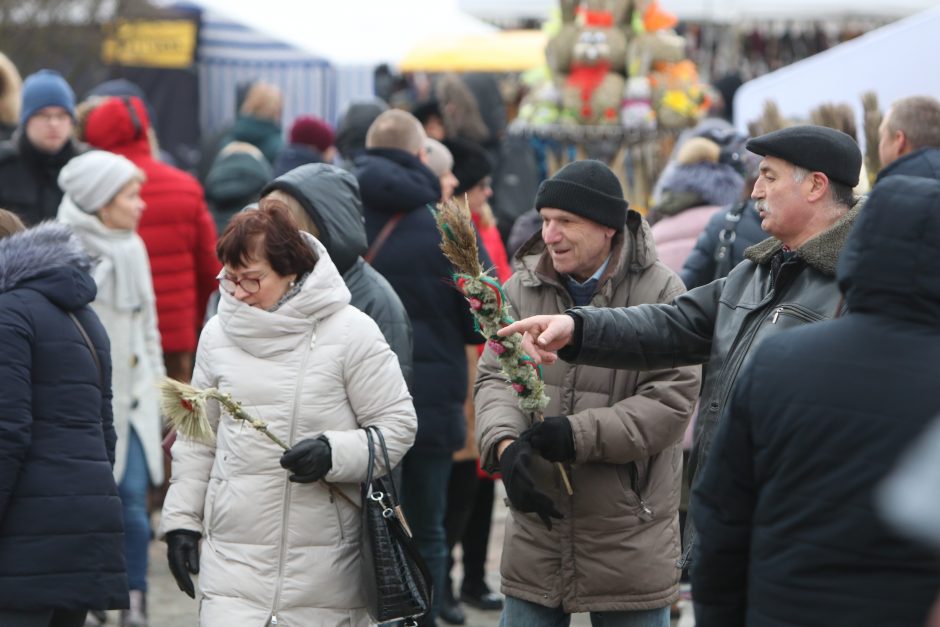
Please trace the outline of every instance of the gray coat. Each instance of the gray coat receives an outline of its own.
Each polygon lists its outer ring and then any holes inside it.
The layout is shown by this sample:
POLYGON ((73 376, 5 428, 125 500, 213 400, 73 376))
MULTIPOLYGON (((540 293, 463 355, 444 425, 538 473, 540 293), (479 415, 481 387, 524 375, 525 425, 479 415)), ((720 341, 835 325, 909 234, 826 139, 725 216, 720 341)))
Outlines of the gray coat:
POLYGON ((358 182, 351 173, 332 165, 320 163, 300 166, 272 181, 261 192, 262 197, 275 189, 283 190, 298 200, 319 230, 318 238, 327 250, 351 293, 351 304, 374 319, 389 345, 397 357, 407 384, 411 388, 413 374, 411 322, 399 297, 388 281, 361 258, 368 249, 358 182))
POLYGON ((752 352, 764 339, 796 326, 832 318, 840 304, 840 294, 835 277, 836 261, 861 207, 859 201, 849 212, 827 230, 811 239, 787 258, 780 241, 770 238, 745 250, 746 259, 726 277, 683 294, 670 304, 648 305, 616 309, 577 308, 571 311, 576 320, 575 342, 558 353, 562 359, 576 363, 642 370, 708 363, 689 471, 694 479, 697 468, 703 465, 719 418, 728 400, 738 374, 752 352))

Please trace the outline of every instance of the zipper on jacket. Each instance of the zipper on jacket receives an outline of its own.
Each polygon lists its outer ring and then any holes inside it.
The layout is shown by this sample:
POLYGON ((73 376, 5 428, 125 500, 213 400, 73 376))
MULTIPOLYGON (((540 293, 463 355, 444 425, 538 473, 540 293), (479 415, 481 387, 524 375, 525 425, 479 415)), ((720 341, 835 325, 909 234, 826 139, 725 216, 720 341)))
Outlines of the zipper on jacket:
POLYGON ((329 498, 330 502, 334 505, 334 509, 336 514, 337 522, 338 527, 341 541, 345 541, 345 536, 343 528, 342 521, 339 504, 337 500, 334 496, 332 489, 329 489, 329 498))
MULTIPOLYGON (((286 530, 290 501, 290 481, 284 480, 284 492, 282 502, 282 516, 279 545, 279 555, 278 572, 274 597, 269 625, 275 626, 279 624, 277 615, 284 574, 284 564, 286 556, 286 530)), ((299 397, 303 382, 303 375, 306 371, 306 367, 310 352, 315 343, 317 327, 314 322, 309 341, 304 344, 304 353, 295 387, 289 429, 288 443, 293 444, 299 403, 299 397)))
POLYGON ((776 324, 780 315, 785 313, 792 317, 807 323, 817 322, 823 319, 821 316, 815 315, 810 311, 805 310, 802 308, 792 305, 783 305, 775 308, 771 324, 776 324))
POLYGON ((642 494, 639 482, 639 473, 637 465, 637 462, 631 462, 628 467, 631 481, 631 488, 637 497, 638 500, 640 513, 651 519, 654 515, 654 513, 646 501, 642 494))

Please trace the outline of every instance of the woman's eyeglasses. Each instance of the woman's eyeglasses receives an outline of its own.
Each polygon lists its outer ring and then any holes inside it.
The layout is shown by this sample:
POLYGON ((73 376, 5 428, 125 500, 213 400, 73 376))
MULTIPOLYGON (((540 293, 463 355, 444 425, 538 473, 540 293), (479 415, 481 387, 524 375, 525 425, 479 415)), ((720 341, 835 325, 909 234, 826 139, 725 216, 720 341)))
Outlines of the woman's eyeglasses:
POLYGON ((227 292, 234 295, 237 287, 241 287, 246 293, 251 294, 257 293, 260 289, 261 285, 261 280, 267 276, 267 272, 255 278, 244 278, 236 280, 223 273, 216 277, 219 282, 221 287, 227 292))

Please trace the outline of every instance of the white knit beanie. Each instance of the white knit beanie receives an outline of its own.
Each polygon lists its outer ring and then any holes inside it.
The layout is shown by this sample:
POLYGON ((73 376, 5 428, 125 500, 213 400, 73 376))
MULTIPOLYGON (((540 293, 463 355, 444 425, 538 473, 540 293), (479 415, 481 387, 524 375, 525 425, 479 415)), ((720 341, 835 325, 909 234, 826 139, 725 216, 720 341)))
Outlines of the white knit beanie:
POLYGON ((100 150, 93 150, 74 157, 61 170, 58 179, 59 188, 81 209, 87 213, 94 213, 109 203, 125 185, 135 178, 142 181, 145 177, 142 171, 133 163, 123 156, 100 150))

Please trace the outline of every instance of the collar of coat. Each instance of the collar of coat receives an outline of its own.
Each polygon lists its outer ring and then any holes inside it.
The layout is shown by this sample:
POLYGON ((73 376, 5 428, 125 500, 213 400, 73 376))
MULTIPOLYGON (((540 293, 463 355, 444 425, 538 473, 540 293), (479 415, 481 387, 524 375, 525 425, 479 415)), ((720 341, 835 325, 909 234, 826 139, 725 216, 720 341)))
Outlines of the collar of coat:
MULTIPOLYGON (((866 197, 860 197, 855 200, 852 208, 829 228, 810 239, 794 252, 810 266, 826 276, 834 277, 839 256, 854 223, 865 202, 866 197)), ((773 256, 784 247, 783 243, 772 237, 747 248, 744 252, 744 257, 757 264, 762 265, 769 264, 773 256)))
MULTIPOLYGON (((654 264, 658 260, 649 223, 637 212, 629 209, 625 227, 613 236, 611 261, 598 283, 598 290, 602 289, 611 277, 625 276, 624 266, 630 272, 638 272, 654 264)), ((514 257, 514 271, 522 271, 522 281, 524 285, 533 286, 547 280, 564 286, 564 279, 553 267, 551 257, 541 237, 540 229, 521 248, 514 257)))

